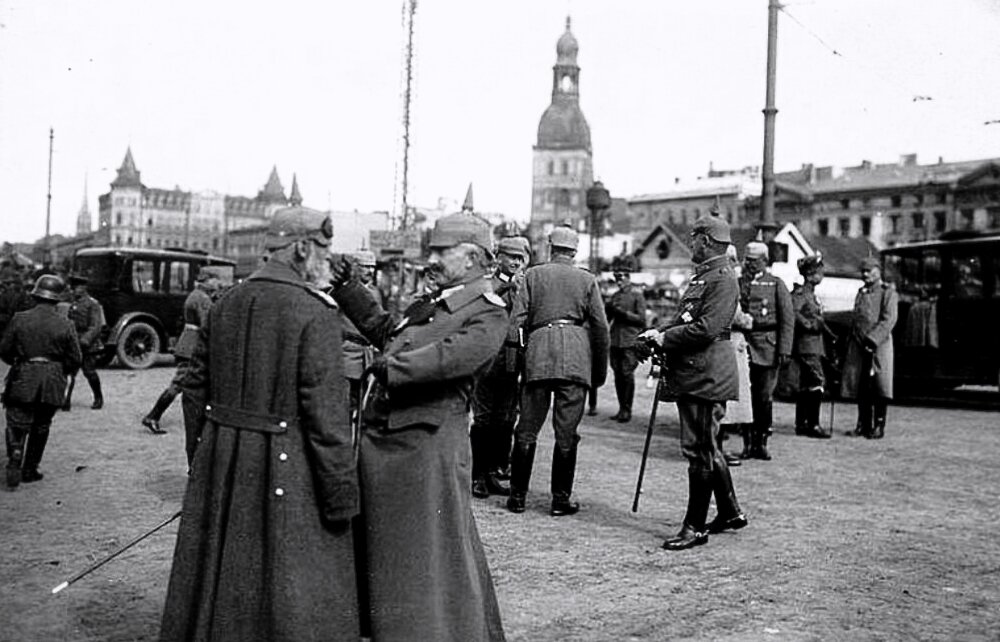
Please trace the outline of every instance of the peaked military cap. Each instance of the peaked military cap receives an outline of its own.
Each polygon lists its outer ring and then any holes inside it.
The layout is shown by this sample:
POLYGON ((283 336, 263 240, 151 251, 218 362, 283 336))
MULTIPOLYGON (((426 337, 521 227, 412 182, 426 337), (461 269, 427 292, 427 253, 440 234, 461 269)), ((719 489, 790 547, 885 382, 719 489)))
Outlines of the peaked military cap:
POLYGON ((492 243, 492 229, 489 223, 483 219, 470 212, 464 211, 442 217, 437 220, 431 233, 428 247, 432 249, 447 249, 463 243, 471 243, 479 246, 484 249, 487 253, 491 253, 492 243))
POLYGON ((89 279, 85 276, 81 274, 70 274, 67 279, 70 286, 85 285, 89 283, 89 279))
POLYGON ((710 238, 721 243, 731 243, 730 227, 724 219, 714 216, 704 216, 696 220, 691 232, 692 235, 703 233, 710 238))
POLYGON ((333 227, 331 218, 327 213, 300 206, 278 209, 272 216, 265 240, 265 249, 270 250, 275 250, 283 248, 294 242, 302 240, 310 240, 322 246, 329 246, 330 240, 333 236, 333 227))
POLYGON ((578 246, 578 234, 572 228, 565 226, 561 226, 553 229, 549 236, 549 241, 552 246, 576 250, 578 246))
POLYGON ((823 260, 820 254, 805 256, 797 261, 797 266, 800 274, 804 275, 812 273, 823 266, 823 260))
POLYGON ((881 266, 880 262, 878 258, 873 256, 870 256, 863 259, 860 263, 860 270, 866 270, 874 268, 880 268, 881 266))
POLYGON ((746 245, 745 252, 745 256, 748 258, 755 259, 762 258, 767 259, 769 256, 768 246, 764 243, 759 241, 752 241, 746 245))
POLYGON ((530 244, 527 238, 521 236, 503 237, 499 243, 496 251, 511 255, 520 256, 526 261, 530 253, 530 244))
POLYGON ((376 267, 377 263, 375 254, 369 250, 361 250, 354 253, 353 256, 359 265, 363 267, 376 267))

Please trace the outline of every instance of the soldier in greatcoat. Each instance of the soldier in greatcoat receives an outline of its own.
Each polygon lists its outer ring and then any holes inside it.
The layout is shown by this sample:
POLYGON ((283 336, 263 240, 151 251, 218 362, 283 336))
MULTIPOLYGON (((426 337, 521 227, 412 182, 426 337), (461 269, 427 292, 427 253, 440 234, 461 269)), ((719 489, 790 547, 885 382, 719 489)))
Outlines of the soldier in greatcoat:
MULTIPOLYGON (((507 496, 511 490, 501 480, 507 477, 515 422, 517 417, 519 385, 519 374, 522 368, 523 353, 516 322, 512 322, 508 327, 504 342, 488 370, 477 380, 472 401, 473 421, 470 431, 473 462, 473 480, 472 493, 475 497, 484 498, 493 495, 507 496)), ((523 267, 528 261, 530 243, 525 237, 514 236, 500 239, 497 249, 497 266, 490 280, 494 293, 503 299, 509 311, 523 282, 523 267)))
POLYGON ((339 315, 334 301, 319 288, 329 286, 329 246, 333 231, 328 214, 293 206, 274 212, 264 242, 271 255, 266 265, 226 293, 213 305, 193 352, 183 394, 202 400, 205 422, 187 486, 162 621, 160 641, 356 641, 359 637, 358 598, 350 520, 358 511, 359 490, 348 413, 347 387, 343 372, 339 315))
POLYGON ((66 376, 81 366, 82 354, 73 324, 56 310, 56 306, 63 298, 65 285, 57 275, 43 275, 37 279, 31 294, 37 303, 33 308, 15 314, 0 338, 0 358, 10 365, 2 397, 6 413, 6 442, 8 461, 6 469, 7 487, 14 488, 20 484, 42 480, 38 467, 48 440, 52 418, 63 402, 67 383, 66 376))
POLYGON ((738 304, 739 290, 736 277, 726 255, 726 247, 731 241, 729 225, 719 217, 709 216, 696 220, 691 233, 692 259, 696 264, 694 273, 673 320, 659 329, 647 331, 663 351, 665 362, 665 388, 674 391, 679 415, 681 450, 688 462, 689 494, 683 525, 677 535, 664 541, 663 549, 682 550, 706 543, 709 533, 740 529, 747 525, 747 520, 738 503, 727 463, 717 443, 719 425, 726 413, 726 403, 738 397, 738 374, 734 351, 730 344, 731 325, 738 304), (706 524, 707 514, 714 493, 718 514, 711 523, 706 524))
MULTIPOLYGON (((221 287, 221 281, 216 273, 209 268, 202 266, 195 278, 195 288, 186 296, 183 307, 184 328, 175 345, 174 352, 176 367, 175 375, 149 412, 142 418, 141 423, 154 434, 166 434, 160 425, 160 419, 178 395, 182 393, 182 386, 201 327, 207 322, 208 314, 213 304, 212 295, 221 287)), ((189 402, 185 409, 185 448, 190 466, 197 439, 198 422, 196 405, 189 402)))
POLYGON ((882 281, 880 266, 876 258, 865 258, 860 265, 864 285, 860 288, 855 301, 842 374, 841 393, 843 397, 857 400, 858 416, 856 427, 849 435, 878 439, 883 438, 886 423, 888 402, 893 396, 893 348, 892 331, 897 320, 898 295, 894 286, 882 281))
POLYGON ((363 501, 361 509, 366 531, 368 600, 372 639, 381 642, 424 640, 440 642, 492 641, 504 639, 495 591, 471 507, 471 455, 468 414, 474 382, 499 351, 508 327, 508 313, 502 299, 493 293, 487 278, 492 240, 490 225, 468 211, 439 218, 431 232, 428 274, 432 291, 417 298, 401 315, 386 312, 364 286, 350 278, 351 262, 341 262, 335 271, 334 296, 360 332, 382 351, 371 367, 359 445, 359 468, 363 501))
POLYGON ((793 352, 798 368, 799 382, 796 404, 795 435, 824 439, 832 436, 820 426, 820 408, 825 388, 825 377, 822 360, 825 356, 824 332, 828 332, 823 317, 822 307, 814 290, 824 277, 824 268, 822 259, 818 254, 804 257, 798 261, 798 269, 804 280, 803 284, 795 286, 791 295, 796 321, 793 352))
MULTIPOLYGON (((93 397, 92 409, 102 409, 104 401, 101 383, 96 367, 96 360, 103 350, 100 334, 105 322, 104 312, 99 302, 88 294, 87 289, 88 279, 84 275, 69 275, 68 280, 71 290, 67 315, 73 323, 79 340, 83 358, 80 370, 90 386, 93 397)), ((71 408, 71 398, 75 385, 76 373, 72 373, 70 377, 62 409, 68 412, 71 408)))
POLYGON ((765 461, 771 458, 767 448, 767 441, 772 431, 773 415, 773 397, 778 378, 779 368, 790 359, 793 338, 795 318, 788 289, 781 279, 771 274, 767 269, 769 252, 766 244, 757 241, 746 244, 743 269, 740 279, 740 307, 753 318, 751 327, 745 331, 750 355, 750 378, 753 419, 749 436, 752 456, 765 461))
POLYGON ((551 407, 556 446, 553 450, 550 515, 558 517, 578 513, 579 504, 571 501, 580 436, 577 432, 589 390, 602 386, 607 375, 609 335, 605 310, 598 283, 592 274, 573 265, 578 239, 576 232, 567 227, 557 227, 549 235, 549 262, 526 270, 524 287, 518 295, 513 315, 526 337, 525 376, 521 399, 521 413, 515 432, 511 469, 511 493, 507 503, 508 510, 517 514, 524 511, 538 436, 551 407))
MULTIPOLYGON (((346 316, 342 316, 345 375, 349 381, 352 422, 360 406, 362 394, 362 376, 366 367, 373 361, 375 350, 369 341, 363 336, 346 316)), ((360 283, 368 289, 380 304, 382 303, 382 293, 375 284, 374 274, 377 263, 375 254, 368 250, 354 252, 351 256, 354 262, 354 270, 360 283)))
POLYGON ((629 278, 633 267, 623 261, 615 268, 614 277, 619 289, 610 298, 606 306, 606 315, 610 325, 610 364, 614 377, 614 382, 618 403, 618 412, 612 416, 613 420, 623 423, 630 422, 632 415, 632 407, 635 390, 635 380, 634 373, 638 365, 638 357, 635 350, 636 339, 646 326, 646 305, 641 287, 634 285, 629 278))

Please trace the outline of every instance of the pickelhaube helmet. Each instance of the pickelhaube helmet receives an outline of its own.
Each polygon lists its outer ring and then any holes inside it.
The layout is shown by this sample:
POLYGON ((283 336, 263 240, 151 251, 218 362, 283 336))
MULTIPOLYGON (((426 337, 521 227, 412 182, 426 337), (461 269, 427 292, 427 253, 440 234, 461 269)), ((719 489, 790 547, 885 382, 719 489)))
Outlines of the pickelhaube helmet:
POLYGON ((63 281, 59 276, 51 274, 46 274, 37 278, 33 288, 30 293, 33 298, 49 301, 59 302, 64 299, 65 285, 63 281))
POLYGON ((362 250, 354 252, 353 257, 357 262, 359 266, 366 267, 376 267, 377 261, 374 252, 367 250, 362 250))
POLYGON ((332 221, 328 213, 323 212, 300 206, 278 209, 272 216, 265 238, 265 248, 270 251, 283 248, 294 242, 302 240, 310 240, 324 247, 329 246, 333 233, 332 221))
POLYGON ((818 254, 802 257, 797 262, 797 266, 800 274, 805 275, 810 274, 823 267, 824 266, 822 256, 818 254))
POLYGON ((753 241, 748 243, 745 249, 745 257, 753 259, 757 259, 761 258, 765 259, 769 258, 769 251, 768 247, 765 243, 758 241, 753 241))

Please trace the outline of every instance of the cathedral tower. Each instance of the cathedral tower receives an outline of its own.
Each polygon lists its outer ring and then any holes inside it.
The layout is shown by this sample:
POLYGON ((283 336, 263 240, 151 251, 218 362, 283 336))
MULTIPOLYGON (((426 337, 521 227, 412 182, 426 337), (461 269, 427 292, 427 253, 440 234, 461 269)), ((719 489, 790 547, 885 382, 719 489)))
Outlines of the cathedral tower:
POLYGON ((585 192, 593 183, 592 156, 590 130, 579 104, 579 83, 580 69, 577 64, 578 44, 570 29, 570 18, 566 17, 566 29, 556 44, 557 59, 553 69, 553 83, 551 103, 542 116, 538 127, 537 142, 533 149, 533 180, 531 218, 532 227, 539 240, 554 226, 567 223, 580 230, 587 219, 585 192))

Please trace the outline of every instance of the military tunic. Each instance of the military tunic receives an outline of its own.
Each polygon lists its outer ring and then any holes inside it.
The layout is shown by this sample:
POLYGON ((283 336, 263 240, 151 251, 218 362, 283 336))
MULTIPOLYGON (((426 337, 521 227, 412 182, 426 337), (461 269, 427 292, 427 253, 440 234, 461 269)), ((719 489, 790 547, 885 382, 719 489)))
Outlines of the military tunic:
POLYGON ((639 334, 645 329, 646 323, 645 315, 646 305, 641 289, 631 283, 627 283, 612 295, 606 307, 607 316, 610 323, 610 364, 615 380, 615 384, 620 409, 631 411, 634 388, 634 372, 639 362, 633 346, 639 334))
POLYGON ((841 395, 847 398, 859 398, 869 396, 891 399, 893 395, 893 349, 892 332, 897 319, 898 295, 893 285, 880 281, 870 287, 864 286, 858 290, 852 315, 852 324, 848 337, 841 384, 841 395), (871 378, 870 373, 874 365, 875 376, 871 378), (866 349, 866 345, 875 349, 874 353, 866 349))
POLYGON ((778 368, 781 357, 791 356, 795 319, 789 292, 783 281, 765 271, 751 277, 746 273, 740 283, 740 303, 743 310, 752 316, 752 324, 749 330, 745 331, 750 359, 750 383, 755 432, 766 436, 770 431, 773 420, 773 397, 778 379, 778 368))
POLYGON ((366 394, 359 457, 367 551, 367 563, 372 639, 380 642, 422 640, 465 642, 504 639, 493 583, 471 509, 471 462, 468 415, 474 379, 498 353, 508 326, 508 311, 481 277, 442 297, 420 299, 401 316, 387 313, 361 284, 349 283, 334 293, 344 312, 385 357, 388 385, 376 384, 366 394))
POLYGON ((162 622, 161 640, 295 641, 358 640, 359 628, 353 543, 348 521, 358 511, 358 483, 348 415, 346 382, 343 375, 339 317, 333 301, 307 286, 291 268, 273 261, 220 298, 209 315, 192 356, 184 393, 204 402, 206 422, 187 487, 162 622))
POLYGON ((791 293, 792 304, 795 314, 795 328, 793 346, 793 352, 799 371, 799 391, 814 391, 823 392, 825 383, 822 359, 825 355, 824 339, 823 335, 825 324, 823 318, 822 307, 813 289, 797 284, 791 293))

